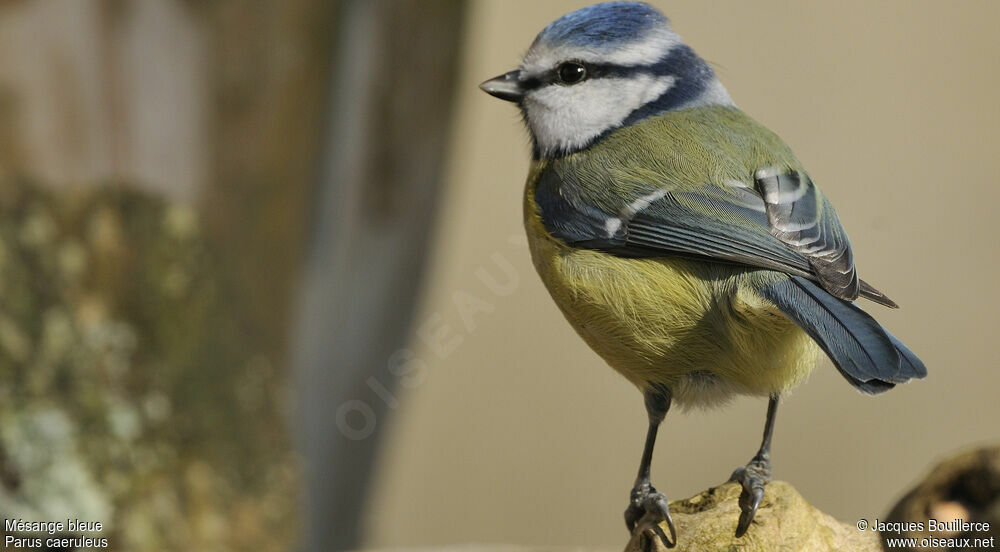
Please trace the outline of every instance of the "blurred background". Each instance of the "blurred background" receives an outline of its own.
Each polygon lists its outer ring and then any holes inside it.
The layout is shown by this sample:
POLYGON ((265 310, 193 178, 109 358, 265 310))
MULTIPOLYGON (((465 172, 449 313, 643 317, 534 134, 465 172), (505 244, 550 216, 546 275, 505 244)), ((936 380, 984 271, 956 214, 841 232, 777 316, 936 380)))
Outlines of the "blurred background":
MULTIPOLYGON (((521 225, 521 196, 530 154, 516 108, 480 93, 477 83, 513 68, 537 32, 551 20, 587 2, 508 0, 287 0, 0 0, 0 513, 5 519, 102 521, 109 548, 120 550, 321 550, 476 543, 618 547, 626 534, 621 520, 646 430, 640 395, 583 344, 555 308, 531 267, 521 225)), ((872 305, 870 311, 926 361, 929 377, 874 399, 851 390, 826 360, 779 411, 773 455, 776 477, 790 481, 815 506, 845 521, 881 516, 934 461, 956 448, 1000 440, 1000 367, 993 347, 1000 245, 996 228, 1000 66, 996 2, 773 2, 654 1, 688 43, 713 64, 739 106, 786 139, 839 210, 863 276, 903 306, 895 312, 872 305)), ((758 446, 766 404, 743 398, 718 411, 669 414, 652 467, 655 485, 675 499, 723 482, 758 446)))

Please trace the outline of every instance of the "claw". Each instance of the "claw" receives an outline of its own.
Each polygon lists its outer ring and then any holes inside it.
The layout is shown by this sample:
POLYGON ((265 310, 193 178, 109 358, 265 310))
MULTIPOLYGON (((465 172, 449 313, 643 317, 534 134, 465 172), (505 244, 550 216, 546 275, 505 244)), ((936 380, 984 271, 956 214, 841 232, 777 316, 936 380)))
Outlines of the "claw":
POLYGON ((764 495, 764 488, 763 484, 757 484, 755 480, 750 489, 748 489, 745 484, 739 500, 741 511, 737 528, 735 534, 737 538, 741 537, 745 534, 757 511, 764 495))
POLYGON ((747 466, 737 468, 729 480, 741 483, 742 490, 739 500, 741 512, 735 534, 737 538, 742 537, 747 531, 756 514, 763 499, 765 491, 765 484, 770 480, 771 470, 769 462, 765 459, 754 458, 747 466))
MULTIPOLYGON (((675 525, 670 515, 668 503, 665 496, 649 485, 633 488, 630 503, 624 514, 627 527, 632 534, 631 542, 638 545, 635 541, 645 538, 644 536, 650 533, 655 534, 666 548, 674 548, 677 542, 675 525), (659 526, 662 521, 666 524, 669 535, 659 526)), ((629 547, 630 550, 644 550, 649 548, 640 546, 636 548, 629 547)))
POLYGON ((663 518, 659 521, 665 521, 670 534, 669 540, 664 533, 657 520, 651 520, 653 529, 661 539, 666 548, 672 548, 677 544, 676 531, 671 515, 670 515, 668 502, 662 493, 654 493, 647 498, 647 502, 652 502, 652 509, 647 505, 647 512, 655 512, 663 518))

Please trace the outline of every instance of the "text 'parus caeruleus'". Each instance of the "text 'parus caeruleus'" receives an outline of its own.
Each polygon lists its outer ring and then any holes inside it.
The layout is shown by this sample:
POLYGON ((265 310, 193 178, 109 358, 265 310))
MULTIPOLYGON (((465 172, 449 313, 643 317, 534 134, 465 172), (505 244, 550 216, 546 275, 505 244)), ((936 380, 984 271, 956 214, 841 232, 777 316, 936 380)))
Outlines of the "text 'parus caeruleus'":
POLYGON ((671 404, 708 405, 738 394, 770 397, 763 438, 756 456, 731 476, 743 486, 736 535, 743 536, 755 515, 771 473, 769 450, 778 399, 808 375, 822 349, 849 383, 864 393, 875 394, 927 373, 922 361, 853 302, 858 296, 895 308, 888 297, 858 278, 849 241, 833 208, 783 141, 737 108, 709 65, 671 30, 667 18, 645 3, 611 2, 580 9, 551 23, 536 37, 518 69, 482 83, 483 91, 518 105, 532 137, 533 157, 524 197, 524 218, 534 265, 559 308, 588 345, 644 393, 649 426, 638 474, 624 518, 633 537, 654 530, 668 547, 677 542, 665 497, 650 484, 650 464, 657 430, 671 404), (664 521, 670 534, 656 528, 664 521))

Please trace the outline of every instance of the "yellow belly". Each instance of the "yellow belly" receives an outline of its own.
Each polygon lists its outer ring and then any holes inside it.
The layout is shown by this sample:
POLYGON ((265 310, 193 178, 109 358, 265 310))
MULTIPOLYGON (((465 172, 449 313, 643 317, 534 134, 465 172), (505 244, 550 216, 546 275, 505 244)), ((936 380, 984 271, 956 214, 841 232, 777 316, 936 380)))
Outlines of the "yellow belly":
POLYGON ((532 258, 538 273, 566 318, 589 345, 616 370, 642 389, 653 383, 669 386, 680 406, 716 404, 735 394, 768 395, 785 393, 807 376, 815 364, 819 349, 809 337, 748 285, 752 272, 733 266, 676 258, 642 259, 616 257, 599 251, 570 248, 546 234, 539 221, 529 216, 526 222, 532 258))

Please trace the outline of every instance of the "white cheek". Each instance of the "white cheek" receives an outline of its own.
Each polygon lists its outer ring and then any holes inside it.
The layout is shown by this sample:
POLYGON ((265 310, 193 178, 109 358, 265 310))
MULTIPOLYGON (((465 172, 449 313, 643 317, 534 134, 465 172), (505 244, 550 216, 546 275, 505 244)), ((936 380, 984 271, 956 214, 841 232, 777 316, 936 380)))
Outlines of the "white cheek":
POLYGON ((629 78, 605 78, 590 80, 574 86, 550 85, 530 93, 525 100, 531 130, 543 154, 551 154, 561 150, 578 149, 603 132, 621 124, 627 116, 635 110, 659 97, 673 86, 676 77, 668 76, 639 75, 629 78))

